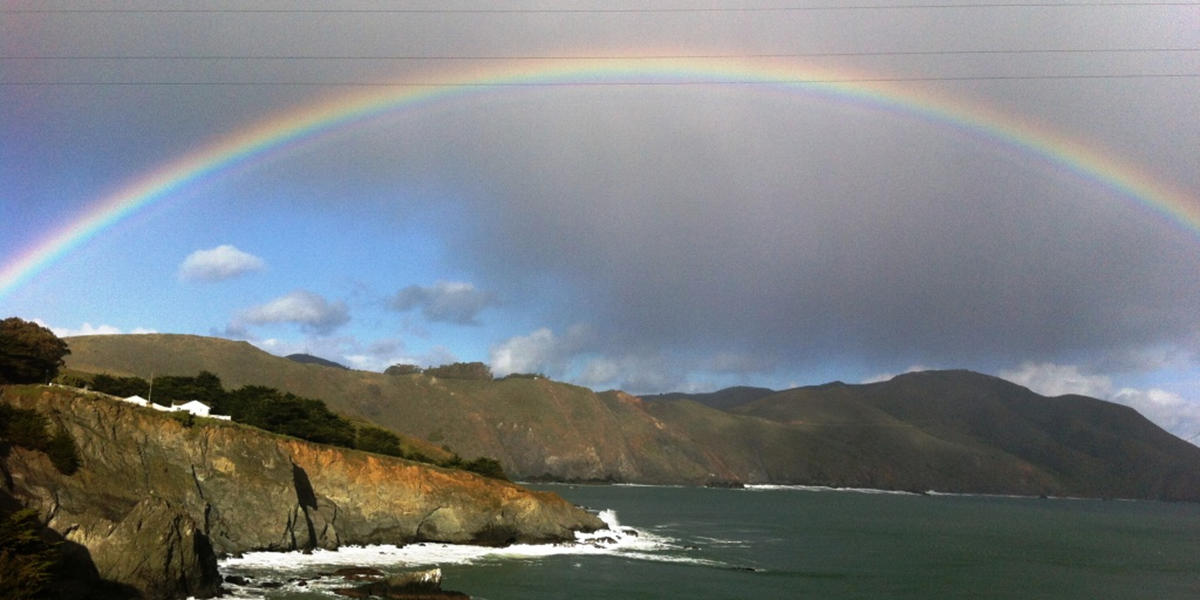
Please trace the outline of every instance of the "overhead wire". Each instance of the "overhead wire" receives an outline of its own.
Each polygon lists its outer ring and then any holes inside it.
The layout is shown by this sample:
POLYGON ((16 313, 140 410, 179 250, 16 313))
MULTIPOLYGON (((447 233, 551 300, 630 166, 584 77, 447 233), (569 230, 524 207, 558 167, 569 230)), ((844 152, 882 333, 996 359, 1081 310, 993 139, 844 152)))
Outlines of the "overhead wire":
POLYGON ((716 7, 710 6, 642 7, 568 8, 453 8, 447 7, 425 8, 178 8, 56 8, 2 9, 0 14, 195 14, 480 14, 660 14, 683 13, 746 13, 832 11, 980 9, 1011 8, 1077 8, 1178 7, 1200 6, 1200 2, 1007 2, 904 4, 858 4, 716 7))
POLYGON ((855 57, 993 55, 1068 54, 1108 54, 1187 53, 1200 52, 1200 48, 1062 48, 1044 49, 962 49, 940 50, 845 51, 755 53, 709 53, 642 55, 610 54, 598 55, 420 55, 416 54, 378 55, 233 55, 78 55, 24 55, 0 56, 0 60, 396 60, 401 61, 440 60, 450 61, 463 60, 544 60, 551 61, 574 60, 660 60, 695 59, 761 59, 784 58, 855 57))
MULTIPOLYGON (((350 55, 248 55, 238 54, 182 55, 26 55, 0 56, 1 61, 282 61, 529 61, 610 60, 646 61, 663 60, 700 60, 897 57, 1139 54, 1200 52, 1200 48, 1070 48, 841 51, 750 53, 706 53, 650 55, 430 55, 410 54, 350 55)), ((717 7, 709 6, 570 8, 191 8, 30 8, 0 9, 0 14, 373 14, 606 14, 735 13, 911 9, 1056 8, 1181 7, 1200 6, 1200 2, 997 2, 963 3, 943 2, 927 4, 868 4, 717 7)), ((400 86, 425 87, 505 85, 530 87, 540 86, 749 85, 768 83, 835 83, 1129 79, 1188 79, 1200 77, 1200 73, 1129 72, 1125 73, 1061 73, 1012 75, 913 76, 792 80, 780 81, 740 80, 564 82, 484 83, 464 84, 424 81, 248 81, 226 80, 202 81, 114 81, 92 80, 0 81, 0 86, 286 86, 400 86)))

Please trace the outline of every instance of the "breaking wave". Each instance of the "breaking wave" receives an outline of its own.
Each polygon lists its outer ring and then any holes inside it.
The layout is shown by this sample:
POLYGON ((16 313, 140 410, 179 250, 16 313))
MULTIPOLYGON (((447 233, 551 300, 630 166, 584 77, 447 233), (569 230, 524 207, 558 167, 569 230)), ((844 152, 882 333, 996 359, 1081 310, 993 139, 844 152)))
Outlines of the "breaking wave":
POLYGON ((227 597, 237 599, 264 598, 263 581, 270 581, 270 588, 286 594, 301 593, 331 595, 334 588, 347 586, 341 579, 319 576, 346 567, 368 567, 390 572, 458 564, 471 564, 509 560, 531 560, 564 555, 621 557, 627 559, 690 564, 722 568, 726 564, 696 556, 693 548, 676 539, 645 530, 621 525, 614 510, 603 510, 596 514, 605 524, 606 528, 588 533, 576 532, 574 542, 547 544, 517 544, 504 547, 493 547, 425 542, 402 546, 388 545, 344 546, 336 550, 315 549, 310 552, 252 552, 220 560, 219 571, 225 577, 243 578, 251 583, 245 585, 226 583, 227 597))

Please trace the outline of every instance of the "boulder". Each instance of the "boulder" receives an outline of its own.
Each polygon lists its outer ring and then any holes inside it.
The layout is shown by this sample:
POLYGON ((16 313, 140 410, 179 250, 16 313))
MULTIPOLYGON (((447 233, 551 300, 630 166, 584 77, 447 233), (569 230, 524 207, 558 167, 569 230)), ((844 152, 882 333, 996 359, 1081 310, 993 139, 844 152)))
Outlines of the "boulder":
POLYGON ((468 596, 459 592, 441 590, 442 573, 440 568, 402 573, 385 577, 376 581, 351 588, 336 589, 334 593, 351 598, 379 598, 393 600, 403 600, 468 599, 468 596))
POLYGON ((138 504, 116 524, 108 534, 89 548, 97 570, 105 579, 120 582, 140 590, 148 600, 166 599, 190 596, 209 597, 217 594, 221 580, 216 564, 216 557, 207 538, 187 513, 158 498, 148 498, 138 504))

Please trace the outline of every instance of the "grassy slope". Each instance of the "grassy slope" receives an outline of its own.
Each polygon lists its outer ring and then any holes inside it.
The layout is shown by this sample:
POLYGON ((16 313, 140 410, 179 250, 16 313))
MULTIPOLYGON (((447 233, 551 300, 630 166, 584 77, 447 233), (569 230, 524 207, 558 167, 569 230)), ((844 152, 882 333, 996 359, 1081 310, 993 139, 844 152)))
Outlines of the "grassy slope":
POLYGON ((76 337, 68 339, 72 352, 67 358, 68 368, 84 371, 134 375, 193 374, 205 369, 219 375, 228 389, 248 384, 264 385, 323 400, 333 410, 352 418, 364 419, 405 435, 447 445, 464 457, 487 456, 498 458, 509 472, 520 477, 536 477, 546 474, 559 478, 646 481, 683 478, 701 482, 707 471, 703 466, 691 465, 663 439, 679 442, 678 436, 657 427, 636 398, 621 394, 597 394, 588 389, 542 379, 516 378, 497 381, 480 381, 437 378, 424 375, 388 375, 303 364, 270 355, 246 343, 193 336, 150 334, 142 335, 76 337))
MULTIPOLYGON (((1081 396, 1046 398, 1001 379, 963 371, 944 371, 908 374, 877 384, 793 389, 737 408, 739 414, 762 417, 781 422, 803 422, 828 428, 876 428, 880 432, 901 430, 890 425, 901 423, 941 441, 978 454, 985 461, 978 466, 997 479, 1003 470, 1013 469, 1027 474, 1030 484, 1044 484, 1046 493, 1131 497, 1194 498, 1200 493, 1200 449, 1168 434, 1128 407, 1081 396)), ((891 457, 894 463, 914 458, 901 454, 891 457)))

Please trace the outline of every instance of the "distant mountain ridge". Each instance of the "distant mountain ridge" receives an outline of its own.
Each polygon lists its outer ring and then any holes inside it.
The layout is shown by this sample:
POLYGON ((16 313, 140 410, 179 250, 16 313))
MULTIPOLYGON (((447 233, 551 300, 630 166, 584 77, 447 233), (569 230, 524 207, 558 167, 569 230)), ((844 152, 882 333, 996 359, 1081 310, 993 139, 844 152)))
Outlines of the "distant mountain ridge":
POLYGON ((666 401, 690 400, 716 409, 725 410, 749 403, 769 395, 776 393, 776 391, 768 388, 741 386, 736 386, 708 393, 684 393, 676 392, 653 395, 642 395, 643 400, 655 402, 666 401))
POLYGON ((68 368, 121 374, 193 374, 203 369, 218 374, 229 388, 255 383, 325 400, 332 410, 400 433, 447 446, 464 456, 494 456, 514 478, 696 484, 725 481, 1037 495, 1146 498, 1200 501, 1200 449, 1168 434, 1128 407, 1081 396, 1045 397, 1001 379, 967 371, 938 371, 908 374, 870 385, 834 383, 775 392, 761 388, 739 388, 701 395, 676 394, 639 398, 618 391, 600 392, 545 379, 459 380, 412 374, 399 376, 302 364, 267 354, 245 343, 219 339, 157 334, 69 338, 68 368))
POLYGON ((313 364, 321 366, 331 367, 346 370, 349 368, 334 361, 304 353, 289 354, 285 358, 292 361, 304 364, 313 364))

